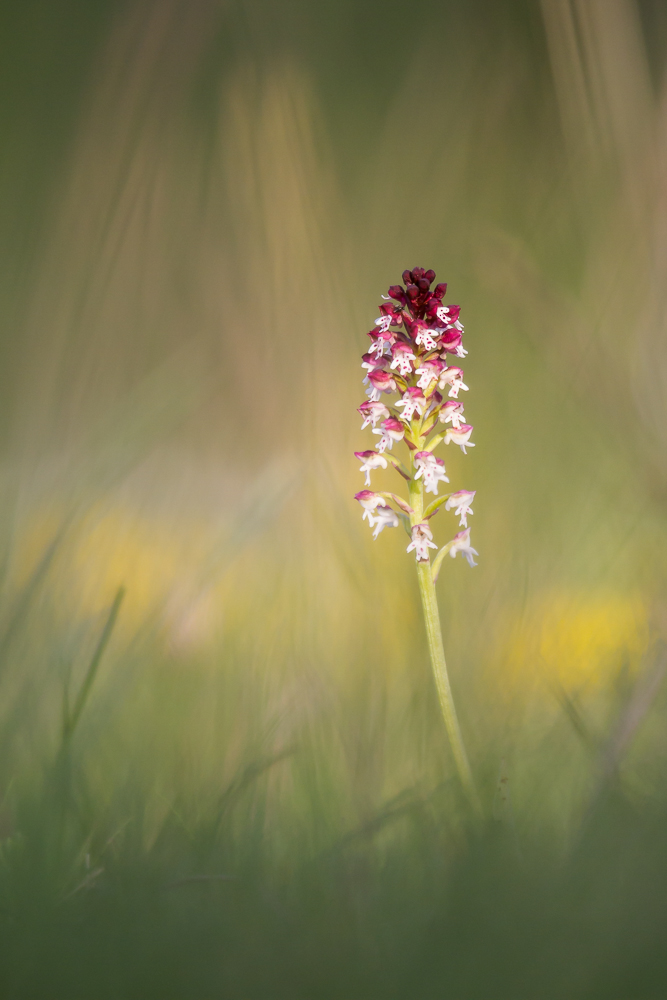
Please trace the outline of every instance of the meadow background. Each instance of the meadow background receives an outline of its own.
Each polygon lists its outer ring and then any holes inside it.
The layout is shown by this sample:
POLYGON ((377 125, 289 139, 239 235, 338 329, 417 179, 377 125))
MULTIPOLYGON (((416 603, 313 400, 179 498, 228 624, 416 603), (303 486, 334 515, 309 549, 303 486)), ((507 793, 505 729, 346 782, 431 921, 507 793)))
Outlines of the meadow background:
MULTIPOLYGON (((0 993, 7 1000, 233 999, 660 1000, 667 991, 666 693, 667 557, 667 16, 660 0, 422 0, 406 6, 390 0, 127 0, 26 0, 0 4, 0 993), (476 449, 447 461, 452 483, 478 490, 472 532, 480 566, 448 560, 437 585, 450 672, 486 817, 471 817, 459 788, 432 686, 413 563, 402 532, 386 532, 374 543, 352 498, 362 481, 351 451, 370 446, 355 409, 363 399, 359 358, 383 291, 416 265, 434 268, 462 309, 469 355, 464 363, 476 449)), ((396 489, 388 472, 373 481, 396 489)))

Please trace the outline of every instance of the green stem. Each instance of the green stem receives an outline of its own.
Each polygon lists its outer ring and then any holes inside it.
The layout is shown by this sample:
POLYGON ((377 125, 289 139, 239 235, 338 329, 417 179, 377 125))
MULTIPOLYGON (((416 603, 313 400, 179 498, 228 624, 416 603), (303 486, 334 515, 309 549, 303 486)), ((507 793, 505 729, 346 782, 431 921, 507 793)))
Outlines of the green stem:
MULTIPOLYGON (((474 783, 460 728, 446 665, 439 612, 430 561, 417 562, 418 580, 426 628, 431 663, 440 706, 449 740, 461 782, 466 793, 476 812, 481 814, 481 806, 474 783)), ((410 503, 414 511, 410 521, 413 525, 421 522, 423 511, 423 485, 421 480, 412 480, 409 485, 410 503)))

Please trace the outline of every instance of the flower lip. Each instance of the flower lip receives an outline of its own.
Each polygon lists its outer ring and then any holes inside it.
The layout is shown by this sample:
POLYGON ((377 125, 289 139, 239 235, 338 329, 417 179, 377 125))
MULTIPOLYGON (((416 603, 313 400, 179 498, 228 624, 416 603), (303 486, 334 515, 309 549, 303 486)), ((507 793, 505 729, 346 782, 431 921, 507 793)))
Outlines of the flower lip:
POLYGON ((412 539, 406 550, 408 552, 415 550, 416 561, 420 562, 429 562, 429 548, 437 549, 437 545, 433 541, 433 534, 427 522, 423 522, 413 525, 411 535, 412 539))

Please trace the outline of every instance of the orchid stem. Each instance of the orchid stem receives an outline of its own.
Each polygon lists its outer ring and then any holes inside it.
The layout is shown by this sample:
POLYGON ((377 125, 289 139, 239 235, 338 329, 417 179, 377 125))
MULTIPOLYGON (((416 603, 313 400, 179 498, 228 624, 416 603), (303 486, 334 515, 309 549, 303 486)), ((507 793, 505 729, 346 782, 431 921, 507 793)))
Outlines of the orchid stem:
MULTIPOLYGON (((433 674, 441 710, 460 780, 467 796, 476 813, 481 814, 482 810, 465 748, 451 688, 445 657, 439 612, 431 567, 430 561, 418 561, 417 566, 418 579, 433 674)), ((410 503, 414 510, 411 521, 414 525, 422 520, 423 502, 423 485, 421 480, 410 481, 410 503)))

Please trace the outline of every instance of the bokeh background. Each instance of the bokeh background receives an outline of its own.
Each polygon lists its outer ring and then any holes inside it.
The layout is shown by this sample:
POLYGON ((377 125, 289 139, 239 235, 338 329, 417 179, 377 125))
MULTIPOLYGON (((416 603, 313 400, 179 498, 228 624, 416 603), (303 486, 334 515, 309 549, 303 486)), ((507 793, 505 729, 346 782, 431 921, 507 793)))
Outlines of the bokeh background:
MULTIPOLYGON (((236 997, 587 998, 655 1000, 665 995, 665 849, 667 557, 667 14, 660 0, 421 0, 416 3, 283 0, 26 0, 0 5, 0 447, 1 563, 0 638, 0 977, 6 997, 236 997), (414 265, 435 268, 466 324, 466 411, 475 427, 475 450, 447 458, 452 485, 478 490, 472 531, 480 566, 447 560, 438 584, 445 643, 462 725, 487 817, 479 827, 461 797, 432 687, 414 570, 402 532, 385 532, 374 543, 352 496, 362 485, 352 451, 372 447, 355 410, 363 397, 359 358, 385 289, 414 265)), ((433 526, 442 545, 456 530, 444 512, 433 526)), ((399 489, 392 472, 373 482, 399 489)))

